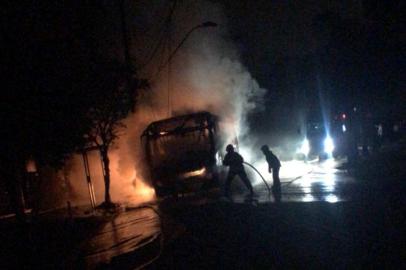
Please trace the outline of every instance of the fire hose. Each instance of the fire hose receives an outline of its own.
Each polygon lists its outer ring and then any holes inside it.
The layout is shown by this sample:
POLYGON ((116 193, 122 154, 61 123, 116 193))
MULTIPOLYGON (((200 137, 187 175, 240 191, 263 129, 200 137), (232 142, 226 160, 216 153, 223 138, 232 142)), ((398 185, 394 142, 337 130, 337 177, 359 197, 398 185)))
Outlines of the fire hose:
MULTIPOLYGON (((269 193, 271 193, 271 190, 267 182, 260 172, 251 164, 247 162, 242 162, 246 165, 252 168, 261 178, 265 184, 267 188, 269 193)), ((287 186, 291 184, 295 181, 303 177, 304 175, 302 175, 297 177, 296 177, 291 180, 287 182, 281 183, 287 186)), ((311 173, 314 171, 312 170, 311 170, 305 174, 305 175, 311 173)))
POLYGON ((271 190, 267 182, 260 172, 251 164, 247 162, 242 162, 246 165, 247 165, 253 169, 261 178, 265 184, 268 190, 269 194, 271 193, 271 190))

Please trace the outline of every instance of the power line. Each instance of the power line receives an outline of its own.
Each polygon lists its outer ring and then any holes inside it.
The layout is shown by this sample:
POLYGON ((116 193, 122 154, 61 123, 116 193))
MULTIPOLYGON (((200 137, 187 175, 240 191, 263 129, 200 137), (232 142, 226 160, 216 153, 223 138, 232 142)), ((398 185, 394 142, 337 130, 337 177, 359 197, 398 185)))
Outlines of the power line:
POLYGON ((168 26, 169 23, 168 23, 173 15, 175 10, 176 1, 175 0, 172 6, 169 11, 169 13, 164 22, 163 26, 159 32, 158 34, 160 37, 156 45, 147 58, 147 59, 144 64, 137 68, 140 71, 150 64, 153 59, 156 55, 158 50, 161 46, 165 38, 167 38, 168 26))

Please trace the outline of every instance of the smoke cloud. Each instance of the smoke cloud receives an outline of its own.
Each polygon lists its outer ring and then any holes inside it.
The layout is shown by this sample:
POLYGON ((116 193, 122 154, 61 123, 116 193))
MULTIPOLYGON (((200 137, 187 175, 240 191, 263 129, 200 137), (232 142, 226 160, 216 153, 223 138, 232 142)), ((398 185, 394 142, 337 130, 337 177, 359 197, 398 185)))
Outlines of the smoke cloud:
MULTIPOLYGON (((261 101, 265 92, 258 84, 241 62, 238 51, 228 35, 226 18, 222 11, 221 6, 207 1, 182 1, 177 4, 172 17, 170 27, 171 34, 167 36, 166 45, 170 42, 170 46, 163 46, 158 50, 156 55, 144 70, 140 71, 140 75, 149 78, 152 88, 140 94, 135 112, 124 121, 127 127, 110 152, 112 178, 111 185, 111 192, 112 200, 118 202, 131 202, 136 203, 153 199, 154 195, 153 189, 148 186, 142 176, 143 158, 140 136, 142 132, 150 122, 184 113, 203 111, 209 111, 219 116, 228 125, 224 126, 229 137, 229 143, 235 135, 240 137, 248 134, 246 119, 249 113, 262 107, 261 101), (208 28, 199 28, 193 31, 171 60, 166 66, 161 66, 191 28, 207 21, 217 22, 218 27, 208 28)), ((72 184, 77 201, 88 201, 87 187, 82 164, 76 156, 76 161, 72 161, 72 169, 68 179, 72 182, 77 182, 82 184, 72 184)), ((102 200, 104 191, 100 161, 96 152, 90 156, 92 178, 94 183, 98 202, 102 200)), ((139 59, 153 44, 144 43, 143 49, 134 49, 139 59)), ((152 22, 150 17, 148 22, 151 26, 162 21, 161 17, 152 22)), ((157 7, 148 7, 138 9, 155 12, 157 7)), ((156 36, 151 42, 160 37, 156 36)))

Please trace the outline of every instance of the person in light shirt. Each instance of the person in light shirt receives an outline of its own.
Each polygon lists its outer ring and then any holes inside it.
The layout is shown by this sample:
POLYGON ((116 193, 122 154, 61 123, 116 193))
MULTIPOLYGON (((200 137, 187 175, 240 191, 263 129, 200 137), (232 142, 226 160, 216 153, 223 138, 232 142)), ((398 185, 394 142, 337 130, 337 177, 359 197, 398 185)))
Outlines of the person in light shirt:
POLYGON ((279 191, 280 193, 281 185, 279 176, 279 172, 281 165, 280 160, 275 156, 269 148, 268 145, 262 145, 261 150, 265 156, 266 160, 268 164, 268 169, 269 173, 272 173, 273 177, 273 187, 272 187, 274 191, 279 191))

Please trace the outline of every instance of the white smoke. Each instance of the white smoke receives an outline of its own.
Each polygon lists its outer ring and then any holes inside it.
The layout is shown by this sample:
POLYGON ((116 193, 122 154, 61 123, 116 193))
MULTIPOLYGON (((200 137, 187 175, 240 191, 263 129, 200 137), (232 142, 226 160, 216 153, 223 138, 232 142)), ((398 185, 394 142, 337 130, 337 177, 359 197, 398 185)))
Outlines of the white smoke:
MULTIPOLYGON (((110 152, 112 179, 111 184, 111 196, 113 201, 139 201, 151 199, 154 193, 146 186, 142 176, 143 156, 140 141, 140 136, 142 132, 150 122, 168 117, 168 110, 173 115, 187 112, 208 111, 220 116, 225 122, 233 124, 228 125, 230 138, 234 135, 242 136, 248 133, 246 120, 249 113, 262 106, 261 101, 265 92, 252 77, 242 63, 236 47, 228 36, 226 19, 220 6, 207 1, 183 1, 177 4, 171 23, 171 48, 174 49, 184 37, 186 33, 195 26, 207 21, 213 21, 219 25, 215 28, 200 28, 193 31, 189 37, 167 65, 157 74, 162 58, 167 60, 170 50, 158 49, 159 54, 141 74, 147 76, 151 82, 151 89, 140 94, 136 111, 124 121, 127 126, 125 133, 116 143, 114 148, 110 152)), ((91 166, 98 200, 102 200, 104 192, 100 164, 97 157, 93 157, 91 166)), ((81 189, 75 189, 75 194, 81 193, 83 198, 87 198, 87 188, 83 185, 85 181, 80 162, 76 162, 70 178, 71 181, 82 181, 81 189)), ((141 53, 152 46, 146 44, 144 50, 139 50, 141 53)), ((152 24, 160 22, 163 18, 156 18, 156 22, 149 22, 152 24)))
MULTIPOLYGON (((226 18, 223 13, 221 6, 207 1, 183 1, 174 12, 171 28, 173 33, 171 37, 173 49, 194 26, 210 21, 219 24, 214 28, 199 28, 192 32, 185 42, 176 53, 168 65, 152 81, 155 95, 153 99, 163 112, 169 110, 178 114, 183 112, 190 111, 208 110, 220 116, 227 121, 232 121, 235 126, 235 132, 240 136, 246 134, 246 116, 260 105, 265 90, 259 87, 258 83, 253 79, 248 71, 242 64, 238 51, 228 35, 226 18)), ((153 66, 149 72, 153 74, 157 66, 153 66)))

